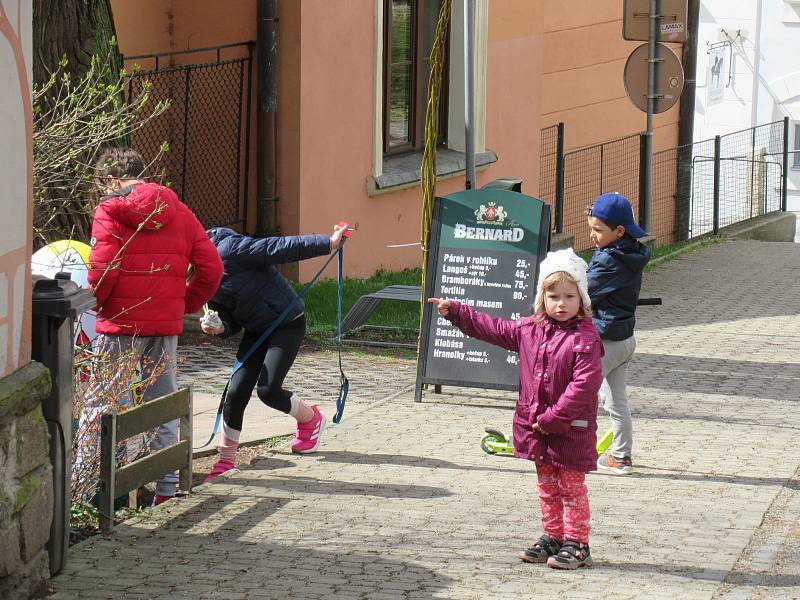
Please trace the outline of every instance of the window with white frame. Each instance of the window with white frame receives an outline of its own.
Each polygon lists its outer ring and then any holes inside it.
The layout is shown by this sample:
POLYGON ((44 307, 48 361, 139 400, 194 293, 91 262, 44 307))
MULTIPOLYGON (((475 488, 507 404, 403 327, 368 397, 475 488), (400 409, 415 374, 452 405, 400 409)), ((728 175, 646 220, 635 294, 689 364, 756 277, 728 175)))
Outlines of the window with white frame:
MULTIPOLYGON (((433 42, 441 0, 374 0, 376 17, 375 40, 376 53, 373 170, 371 180, 378 189, 387 189, 419 178, 419 158, 424 147, 424 123, 427 99, 430 48, 433 42)), ((445 171, 464 149, 464 7, 462 2, 453 2, 440 103, 437 170, 445 171)), ((488 0, 475 0, 475 99, 474 142, 477 166, 497 160, 495 154, 485 149, 485 119, 486 69, 488 38, 488 0)))
MULTIPOLYGON (((412 151, 421 151, 424 145, 424 122, 427 103, 430 63, 429 59, 442 0, 384 0, 384 30, 383 43, 384 65, 383 150, 386 155, 412 151)), ((444 63, 444 84, 440 98, 439 131, 439 144, 446 141, 447 116, 447 96, 448 64, 444 63)))
POLYGON ((793 168, 800 168, 800 123, 795 123, 794 128, 793 160, 792 163, 793 168))

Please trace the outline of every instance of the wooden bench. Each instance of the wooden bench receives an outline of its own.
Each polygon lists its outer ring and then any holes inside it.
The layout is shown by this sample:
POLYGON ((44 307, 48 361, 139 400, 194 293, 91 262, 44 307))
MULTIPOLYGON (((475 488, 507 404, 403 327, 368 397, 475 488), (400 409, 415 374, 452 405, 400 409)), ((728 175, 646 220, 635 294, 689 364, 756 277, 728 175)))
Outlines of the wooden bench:
MULTIPOLYGON (((380 290, 360 297, 345 316, 342 322, 342 342, 348 333, 354 332, 365 326, 366 322, 384 300, 406 301, 420 303, 420 286, 400 285, 391 285, 380 290)), ((358 341, 359 344, 381 346, 395 346, 416 348, 416 344, 372 341, 358 341)), ((377 326, 370 327, 383 328, 377 326)))

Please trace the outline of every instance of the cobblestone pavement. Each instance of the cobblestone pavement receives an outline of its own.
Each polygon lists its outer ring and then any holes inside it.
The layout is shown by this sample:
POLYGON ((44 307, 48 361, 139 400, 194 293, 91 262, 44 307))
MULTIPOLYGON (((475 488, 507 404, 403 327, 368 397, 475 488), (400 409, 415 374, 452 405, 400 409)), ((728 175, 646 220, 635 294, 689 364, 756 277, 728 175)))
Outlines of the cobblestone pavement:
MULTIPOLYGON (((416 374, 416 365, 413 361, 378 357, 377 362, 381 367, 376 368, 376 357, 371 355, 348 352, 343 366, 353 388, 354 401, 379 399, 396 392, 414 381, 416 374), (386 377, 387 371, 393 373, 395 377, 386 377)), ((180 345, 179 385, 192 383, 195 391, 218 394, 222 392, 234 362, 235 346, 203 341, 202 337, 192 337, 193 346, 180 345)), ((313 403, 330 397, 333 389, 334 396, 338 393, 339 383, 338 355, 330 349, 301 352, 286 379, 286 386, 313 403)))
MULTIPOLYGON (((213 428, 221 394, 235 359, 235 345, 221 344, 216 340, 209 342, 206 336, 188 336, 179 343, 181 359, 179 370, 179 385, 193 385, 193 430, 199 445, 205 442, 213 428)), ((408 360, 379 359, 377 369, 375 359, 368 355, 348 353, 343 366, 350 381, 351 390, 347 400, 346 418, 350 418, 369 405, 401 390, 415 380, 416 364, 408 360), (393 377, 386 377, 387 372, 393 373, 393 377)), ((285 387, 312 404, 317 404, 330 418, 336 411, 336 400, 339 388, 338 354, 329 350, 312 350, 304 348, 286 378, 285 387)), ((254 443, 273 436, 292 434, 296 429, 296 420, 266 406, 254 394, 247 408, 241 439, 241 443, 254 443)))
MULTIPOLYGON (((531 463, 485 455, 477 445, 485 426, 509 429, 514 398, 508 394, 449 387, 440 395, 426 394, 423 404, 413 403, 414 365, 409 361, 348 358, 350 373, 374 382, 365 409, 327 432, 320 453, 299 458, 281 449, 189 496, 151 511, 148 517, 118 526, 110 537, 94 537, 71 550, 66 571, 55 579, 56 598, 536 598, 800 598, 800 492, 798 443, 800 370, 800 245, 740 241, 708 247, 665 264, 647 275, 643 295, 664 297, 664 306, 640 309, 637 352, 629 377, 635 429, 635 473, 624 478, 594 474, 587 478, 593 515, 592 547, 597 566, 577 572, 560 572, 516 561, 516 552, 539 536, 539 512, 531 463)), ((301 357, 304 384, 316 380, 324 369, 301 357)))

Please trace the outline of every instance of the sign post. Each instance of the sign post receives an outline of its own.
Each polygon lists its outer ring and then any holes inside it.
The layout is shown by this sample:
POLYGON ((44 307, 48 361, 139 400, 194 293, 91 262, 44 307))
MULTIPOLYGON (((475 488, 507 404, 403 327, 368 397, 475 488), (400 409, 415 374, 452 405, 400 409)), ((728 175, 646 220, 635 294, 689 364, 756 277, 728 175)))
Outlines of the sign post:
MULTIPOLYGON (((657 31, 658 35, 656 41, 682 43, 687 40, 688 30, 687 24, 688 6, 688 0, 660 0, 660 22, 657 31)), ((651 8, 649 4, 651 0, 624 0, 623 17, 623 38, 630 41, 650 41, 650 20, 651 8)))
POLYGON ((660 43, 661 41, 684 42, 687 34, 686 19, 688 11, 688 0, 624 0, 623 37, 628 40, 643 40, 648 42, 632 52, 625 66, 625 85, 628 95, 636 106, 647 113, 647 122, 642 144, 639 222, 645 230, 650 231, 652 223, 653 135, 653 124, 654 114, 667 110, 678 100, 683 86, 683 70, 680 61, 669 48, 660 43), (646 47, 646 86, 643 93, 639 66, 642 62, 642 51, 646 47))
MULTIPOLYGON (((550 207, 542 201, 520 193, 495 188, 457 192, 435 200, 432 224, 425 297, 438 297, 457 300, 488 314, 508 319, 515 319, 531 314, 539 265, 549 248, 550 228, 550 207)), ((440 316, 432 305, 425 304, 416 384, 415 401, 421 402, 423 384, 448 385, 506 390, 518 390, 519 376, 516 353, 465 336, 446 319, 440 316)))
POLYGON ((660 5, 660 0, 650 0, 650 31, 648 45, 647 117, 645 139, 645 165, 644 169, 645 177, 645 197, 639 217, 641 225, 647 232, 651 232, 652 196, 653 164, 652 166, 654 117, 657 94, 656 80, 658 64, 657 59, 657 38, 659 34, 660 15, 659 11, 660 5))

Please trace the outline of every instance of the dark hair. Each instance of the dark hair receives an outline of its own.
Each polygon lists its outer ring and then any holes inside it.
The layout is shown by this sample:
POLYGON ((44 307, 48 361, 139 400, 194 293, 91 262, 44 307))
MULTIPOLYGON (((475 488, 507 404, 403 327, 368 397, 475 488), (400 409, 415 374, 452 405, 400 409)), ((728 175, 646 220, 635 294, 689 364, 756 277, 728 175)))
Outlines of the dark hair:
POLYGON ((130 148, 125 148, 111 147, 104 150, 95 164, 95 177, 99 180, 103 180, 110 176, 116 179, 138 179, 144 176, 145 167, 144 160, 138 152, 130 148))
MULTIPOLYGON (((587 215, 596 219, 604 224, 613 230, 617 228, 620 224, 615 224, 605 220, 601 218, 591 214, 591 209, 587 210, 587 215)), ((626 228, 623 236, 631 239, 635 239, 627 230, 626 228)), ((624 225, 621 226, 626 227, 624 225)))

